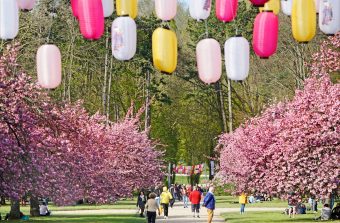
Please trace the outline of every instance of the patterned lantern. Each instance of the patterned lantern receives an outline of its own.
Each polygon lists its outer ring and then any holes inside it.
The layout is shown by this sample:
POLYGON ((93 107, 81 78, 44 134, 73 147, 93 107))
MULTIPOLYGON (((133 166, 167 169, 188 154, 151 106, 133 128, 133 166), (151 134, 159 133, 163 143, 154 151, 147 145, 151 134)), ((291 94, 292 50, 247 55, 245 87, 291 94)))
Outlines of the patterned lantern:
POLYGON ((191 17, 197 20, 204 20, 208 18, 210 14, 211 10, 211 0, 189 0, 189 10, 191 17))
POLYGON ((338 32, 340 31, 340 1, 338 0, 322 0, 320 1, 319 22, 319 26, 322 32, 329 35, 333 35, 338 32))
POLYGON ((10 39, 14 39, 17 35, 19 31, 19 10, 18 5, 16 0, 0 0, 0 38, 5 40, 10 39))
POLYGON ((177 64, 177 39, 176 34, 172 31, 168 29, 162 28, 158 28, 153 32, 152 39, 152 45, 153 63, 156 69, 160 70, 162 72, 170 74, 174 72, 176 68, 177 64))
POLYGON ((138 11, 138 7, 137 0, 117 0, 116 3, 116 7, 117 15, 120 16, 128 15, 132 18, 135 19, 137 16, 138 11))
POLYGON ((114 0, 102 0, 103 9, 104 15, 104 17, 109 17, 113 14, 114 8, 114 0))
POLYGON ((239 35, 228 39, 225 43, 224 47, 225 57, 225 63, 226 67, 227 75, 229 79, 237 81, 241 81, 246 79, 249 73, 249 61, 250 49, 248 40, 243 37, 239 35))
POLYGON ((316 33, 316 13, 315 4, 314 0, 293 0, 292 17, 291 15, 292 25, 293 36, 298 42, 302 42, 306 43, 313 39, 316 33))
POLYGON ((214 83, 218 81, 220 79, 222 71, 222 61, 220 44, 214 39, 208 38, 209 39, 204 39, 199 42, 196 47, 196 54, 198 70, 199 78, 204 82, 208 84, 214 83))
POLYGON ((177 0, 155 0, 155 5, 156 13, 157 17, 164 21, 168 21, 172 19, 176 16, 177 8, 177 0))
POLYGON ((137 38, 137 34, 136 25, 135 21, 131 18, 127 16, 123 17, 119 17, 114 20, 112 24, 112 52, 114 57, 119 60, 129 60, 134 56, 136 52, 137 38))
POLYGON ((38 81, 40 85, 44 88, 51 89, 55 88, 59 86, 61 82, 61 55, 60 51, 58 47, 54 45, 47 44, 40 47, 37 52, 37 69, 38 81))
POLYGON ((237 14, 238 4, 238 0, 216 0, 216 15, 219 20, 224 22, 228 22, 233 21, 237 14))
POLYGON ((291 16, 292 10, 292 1, 294 0, 281 0, 281 4, 282 12, 286 15, 291 16))
POLYGON ((18 5, 21 10, 32 10, 34 7, 36 3, 36 0, 17 0, 18 5))
POLYGON ((104 29, 104 18, 102 2, 101 0, 80 0, 82 1, 78 1, 78 13, 80 28, 81 32, 84 37, 84 38, 94 40, 98 39, 103 35, 104 29))
POLYGON ((264 5, 268 0, 250 0, 254 6, 259 7, 263 7, 264 5))
POLYGON ((262 58, 268 58, 276 52, 278 40, 278 32, 279 28, 278 16, 273 13, 272 11, 267 11, 269 12, 264 11, 264 12, 258 14, 255 20, 254 28, 253 33, 253 48, 256 54, 262 58))
POLYGON ((280 0, 270 0, 266 3, 265 3, 264 7, 260 7, 260 12, 263 12, 264 10, 268 11, 271 10, 277 15, 279 14, 280 10, 280 0))

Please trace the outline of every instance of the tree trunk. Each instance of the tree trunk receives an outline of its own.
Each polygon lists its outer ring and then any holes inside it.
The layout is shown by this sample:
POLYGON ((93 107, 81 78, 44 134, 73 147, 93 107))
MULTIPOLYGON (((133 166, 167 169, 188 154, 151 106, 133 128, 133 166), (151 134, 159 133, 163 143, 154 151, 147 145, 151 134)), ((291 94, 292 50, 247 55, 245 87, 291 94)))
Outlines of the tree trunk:
POLYGON ((108 87, 106 106, 106 113, 107 123, 110 117, 110 100, 111 94, 112 78, 112 69, 113 63, 113 59, 111 56, 110 69, 109 81, 108 84, 109 84, 108 87))
POLYGON ((150 93, 150 82, 151 78, 150 71, 147 71, 146 78, 146 98, 145 107, 146 105, 145 112, 145 130, 149 128, 151 124, 151 109, 150 102, 151 98, 150 93))
POLYGON ((228 100, 229 116, 229 133, 232 133, 233 129, 232 113, 232 103, 231 99, 232 101, 231 90, 231 82, 229 78, 228 81, 228 100))
POLYGON ((220 112, 222 120, 222 124, 223 132, 225 132, 227 131, 226 116, 225 112, 224 103, 223 93, 222 84, 219 82, 218 81, 215 85, 215 89, 217 94, 218 102, 218 103, 220 107, 220 112))
POLYGON ((1 195, 0 200, 0 205, 6 205, 6 201, 4 196, 3 198, 1 195))
POLYGON ((11 209, 9 215, 9 219, 12 220, 16 219, 20 219, 20 204, 19 200, 11 200, 11 209))
POLYGON ((105 61, 104 76, 102 92, 102 107, 103 111, 102 114, 105 115, 106 111, 107 89, 107 79, 108 63, 109 45, 109 29, 107 30, 106 41, 106 48, 105 61))
POLYGON ((31 197, 30 200, 30 214, 32 217, 36 217, 40 215, 39 208, 39 202, 38 198, 34 197, 31 197))

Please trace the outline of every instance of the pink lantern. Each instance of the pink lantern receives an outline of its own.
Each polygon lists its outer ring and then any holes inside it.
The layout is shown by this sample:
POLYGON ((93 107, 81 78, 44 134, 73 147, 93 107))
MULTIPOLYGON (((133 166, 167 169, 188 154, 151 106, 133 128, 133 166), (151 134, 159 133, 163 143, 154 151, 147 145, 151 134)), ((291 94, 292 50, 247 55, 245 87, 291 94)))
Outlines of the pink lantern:
POLYGON ((196 50, 196 54, 197 62, 199 77, 202 81, 208 84, 214 83, 218 81, 220 79, 222 72, 222 61, 220 44, 214 39, 208 38, 210 39, 204 39, 200 41, 197 45, 196 50))
POLYGON ((172 19, 176 16, 177 10, 177 0, 155 0, 155 4, 156 12, 157 17, 164 21, 168 21, 172 19))
POLYGON ((60 51, 58 47, 54 45, 47 44, 40 47, 37 52, 37 69, 38 81, 40 85, 44 88, 51 89, 55 88, 59 86, 61 82, 61 55, 60 51))
POLYGON ((278 34, 279 28, 278 16, 277 16, 271 11, 262 11, 264 12, 258 14, 255 20, 254 28, 253 33, 253 48, 255 52, 259 57, 264 59, 268 58, 276 52, 278 40, 278 34))
POLYGON ((239 0, 216 0, 216 15, 218 19, 224 22, 229 22, 235 19, 236 15, 237 15, 238 1, 239 0))
POLYGON ((17 0, 18 5, 21 10, 32 10, 34 7, 36 3, 36 0, 17 0))
POLYGON ((84 38, 94 40, 98 39, 103 35, 104 29, 104 14, 103 10, 102 1, 100 0, 80 0, 82 1, 78 1, 78 15, 80 27, 80 30, 84 38))
POLYGON ((76 17, 78 20, 78 13, 79 15, 78 10, 78 0, 71 0, 71 6, 74 17, 76 17))
POLYGON ((254 6, 259 7, 263 7, 266 2, 268 2, 268 0, 250 0, 254 6))

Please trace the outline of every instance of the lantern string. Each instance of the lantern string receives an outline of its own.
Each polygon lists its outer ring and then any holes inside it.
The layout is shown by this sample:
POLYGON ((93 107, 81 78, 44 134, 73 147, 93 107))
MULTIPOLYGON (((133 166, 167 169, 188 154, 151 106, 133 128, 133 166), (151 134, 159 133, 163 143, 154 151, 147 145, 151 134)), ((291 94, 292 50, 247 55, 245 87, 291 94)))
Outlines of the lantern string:
POLYGON ((207 18, 205 21, 205 33, 207 39, 209 35, 208 29, 207 18))
POLYGON ((53 0, 52 10, 52 14, 51 12, 52 19, 51 24, 49 28, 47 39, 46 41, 47 43, 48 44, 50 40, 51 32, 53 26, 54 20, 54 16, 56 15, 54 15, 56 12, 55 7, 55 3, 53 0))

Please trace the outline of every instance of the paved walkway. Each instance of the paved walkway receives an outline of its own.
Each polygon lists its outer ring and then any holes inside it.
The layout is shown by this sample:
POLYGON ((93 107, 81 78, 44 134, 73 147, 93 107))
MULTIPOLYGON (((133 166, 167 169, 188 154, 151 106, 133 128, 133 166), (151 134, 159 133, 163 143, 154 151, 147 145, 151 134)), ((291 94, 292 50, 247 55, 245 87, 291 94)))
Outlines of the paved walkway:
MULTIPOLYGON (((193 218, 190 208, 183 208, 182 204, 177 202, 173 208, 169 208, 169 218, 165 220, 163 216, 158 216, 157 222, 162 223, 200 223, 207 222, 207 213, 205 208, 201 208, 200 218, 193 218)), ((110 215, 119 214, 136 215, 136 210, 130 209, 101 209, 97 210, 83 210, 61 211, 53 211, 53 215, 110 215)), ((213 221, 215 223, 225 223, 224 219, 220 217, 221 212, 222 213, 239 212, 239 208, 217 208, 215 211, 215 215, 213 221)), ((266 211, 282 211, 284 208, 246 208, 246 211, 248 212, 257 211, 255 212, 266 211)))

